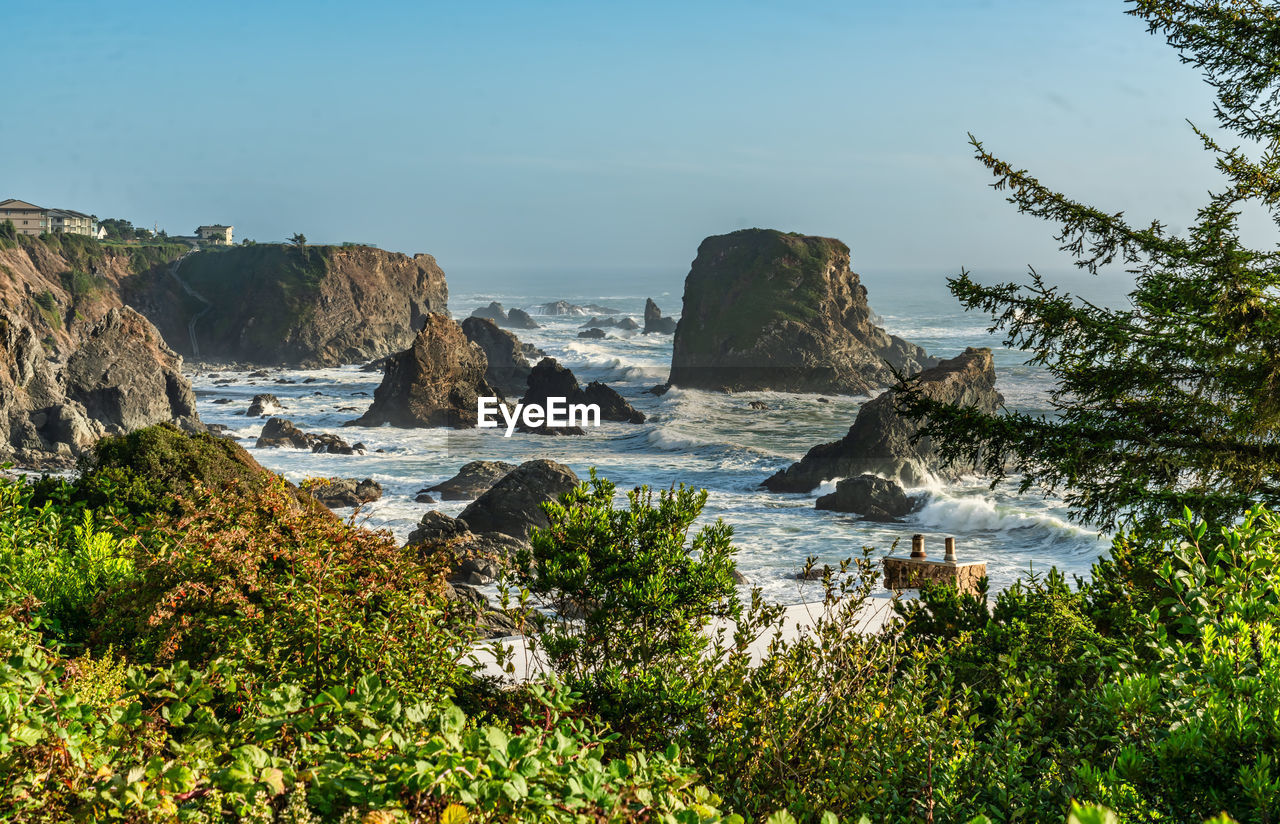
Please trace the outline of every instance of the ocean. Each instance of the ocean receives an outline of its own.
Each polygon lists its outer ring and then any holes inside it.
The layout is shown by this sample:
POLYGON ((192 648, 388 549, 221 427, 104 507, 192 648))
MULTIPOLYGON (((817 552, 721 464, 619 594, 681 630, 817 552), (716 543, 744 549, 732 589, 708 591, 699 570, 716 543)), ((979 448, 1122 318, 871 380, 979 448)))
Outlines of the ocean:
MULTIPOLYGON (((866 397, 758 392, 731 394, 675 389, 658 398, 643 391, 667 379, 673 337, 611 331, 605 340, 578 339, 585 316, 535 316, 542 329, 512 331, 570 368, 582 384, 594 379, 608 383, 649 418, 644 424, 605 423, 582 437, 552 437, 517 433, 507 439, 501 429, 452 430, 343 427, 367 408, 382 375, 360 371, 359 365, 313 370, 272 369, 266 378, 210 367, 189 369, 202 420, 223 426, 265 466, 296 482, 309 477, 370 477, 383 484, 383 498, 363 508, 359 517, 369 527, 387 529, 403 541, 428 508, 457 516, 467 502, 415 503, 417 491, 453 476, 465 462, 481 459, 517 462, 544 457, 564 463, 585 479, 591 467, 623 491, 643 484, 662 489, 681 483, 710 491, 703 519, 722 519, 733 527, 740 571, 771 600, 789 605, 820 597, 821 584, 796 581, 795 575, 810 557, 834 566, 870 547, 877 554, 908 552, 912 533, 925 533, 930 555, 941 557, 943 536, 956 536, 959 559, 986 561, 992 590, 1003 589, 1027 574, 1056 567, 1069 575, 1087 576, 1092 563, 1108 550, 1108 537, 1071 521, 1061 499, 1032 492, 1021 495, 1009 481, 993 488, 980 477, 908 492, 928 496, 924 507, 898 524, 867 523, 852 515, 814 510, 815 498, 834 489, 833 481, 808 494, 773 494, 758 488, 763 479, 799 458, 813 445, 843 437, 866 397), (334 432, 350 443, 364 442, 369 454, 347 456, 253 446, 266 418, 245 418, 244 411, 257 393, 274 393, 286 408, 281 414, 307 432, 334 432), (751 410, 750 401, 765 401, 768 411, 751 410)), ((1008 350, 988 330, 988 318, 963 311, 946 291, 941 276, 899 274, 863 279, 882 326, 942 357, 952 357, 968 346, 993 347, 999 388, 1011 409, 1046 412, 1051 381, 1043 369, 1025 365, 1026 353, 1008 350)), ((679 316, 679 287, 655 291, 612 288, 613 294, 471 291, 455 283, 448 305, 457 320, 492 301, 534 312, 537 305, 555 300, 611 306, 642 323, 645 298, 653 297, 666 315, 679 316)))

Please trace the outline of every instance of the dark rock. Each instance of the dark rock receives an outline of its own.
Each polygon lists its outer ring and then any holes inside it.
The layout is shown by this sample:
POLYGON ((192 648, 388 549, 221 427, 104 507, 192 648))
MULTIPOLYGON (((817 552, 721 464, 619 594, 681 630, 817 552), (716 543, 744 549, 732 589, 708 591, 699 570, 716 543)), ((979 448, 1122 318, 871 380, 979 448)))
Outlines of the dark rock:
POLYGON ((384 371, 387 360, 387 357, 381 357, 366 363, 359 369, 363 373, 380 373, 384 371))
POLYGON ((269 377, 270 373, 265 370, 257 370, 249 373, 248 377, 253 378, 264 378, 269 377))
MULTIPOLYGON (((842 440, 812 447, 803 459, 767 479, 763 485, 773 492, 808 492, 830 478, 875 474, 895 479, 907 487, 924 485, 931 476, 954 478, 973 468, 961 465, 943 468, 928 437, 911 443, 919 427, 897 414, 894 404, 896 392, 890 390, 862 406, 853 425, 842 440)), ((1003 404, 1003 398, 995 388, 995 372, 990 348, 970 349, 925 371, 919 378, 922 392, 933 400, 964 407, 972 407, 991 415, 1003 404)))
POLYGON ((532 368, 525 355, 523 347, 514 334, 499 328, 493 321, 478 317, 470 317, 461 321, 461 328, 467 339, 479 346, 485 354, 487 365, 484 377, 487 383, 496 388, 505 396, 516 397, 521 396, 527 387, 527 380, 532 368))
POLYGON ((647 393, 656 396, 663 396, 670 390, 671 386, 670 384, 659 384, 644 390, 647 393))
POLYGON ((467 525, 460 521, 436 510, 432 510, 425 513, 417 526, 410 534, 407 541, 407 545, 426 545, 446 541, 460 536, 468 532, 467 525))
POLYGON ((510 471, 516 468, 515 464, 498 461, 481 461, 469 462, 461 467, 455 476, 439 484, 427 488, 423 491, 439 493, 442 499, 447 501, 462 500, 474 500, 485 492, 510 471))
POLYGON ((605 318, 603 319, 592 316, 588 321, 581 325, 580 329, 601 328, 611 328, 615 327, 617 322, 614 318, 605 318))
POLYGON ((621 310, 589 303, 585 306, 579 306, 561 300, 540 305, 538 308, 541 314, 548 315, 584 315, 588 314, 607 315, 621 314, 621 310))
POLYGON ((424 491, 419 491, 416 495, 414 500, 418 503, 425 503, 432 504, 440 502, 434 496, 424 491))
POLYGON ((760 401, 752 401, 747 405, 750 409, 758 411, 766 411, 770 409, 767 403, 760 401))
POLYGON ((634 331, 640 329, 639 324, 634 320, 628 317, 620 321, 616 324, 616 328, 626 331, 634 331))
POLYGON ((319 380, 314 377, 308 377, 303 380, 302 383, 307 384, 315 383, 319 380))
POLYGON ((838 240, 752 228, 703 240, 686 280, 682 316, 675 333, 670 381, 674 385, 706 389, 727 386, 735 390, 866 393, 895 382, 891 366, 910 375, 936 363, 919 347, 890 335, 875 325, 864 287, 850 268, 849 248, 838 240))
POLYGON ((798 580, 805 581, 822 581, 828 573, 835 575, 835 570, 827 564, 820 567, 816 566, 796 573, 794 577, 798 580))
POLYGON ((521 309, 517 308, 512 308, 508 314, 506 326, 510 328, 525 329, 536 329, 540 327, 528 313, 521 309))
POLYGON ((595 328, 577 333, 579 338, 590 339, 603 339, 607 337, 606 333, 601 329, 595 328))
POLYGON ((487 363, 483 350, 467 339, 460 325, 444 314, 428 314, 410 349, 390 357, 381 383, 375 392, 373 404, 364 415, 348 425, 376 426, 386 423, 399 427, 475 427, 477 420, 477 396, 494 396, 497 392, 484 379, 487 363))
POLYGON ((819 498, 815 505, 815 509, 862 514, 874 520, 899 518, 912 512, 915 506, 900 484, 874 475, 865 474, 860 476, 839 481, 834 492, 819 498))
POLYGON ((338 436, 327 433, 313 435, 307 435, 311 442, 312 453, 343 454, 347 455, 356 454, 365 454, 365 449, 363 444, 350 445, 338 436))
POLYGON ((230 404, 234 402, 232 399, 226 398, 219 398, 212 401, 212 403, 220 405, 225 404, 230 404))
POLYGON ((486 307, 477 309, 473 311, 471 317, 486 319, 498 323, 506 323, 508 317, 502 305, 496 302, 492 302, 486 307))
POLYGON ((643 334, 657 333, 662 334, 671 334, 675 332, 677 323, 673 318, 662 316, 659 308, 651 298, 647 298, 644 313, 644 321, 643 334))
POLYGON ((256 442, 256 448, 288 448, 311 449, 314 442, 314 436, 309 435, 298 428, 291 421, 278 417, 272 417, 266 423, 256 442))
POLYGON ((250 417, 260 417, 266 415, 272 415, 284 409, 283 405, 279 401, 273 394, 259 394, 254 396, 248 409, 246 415, 250 417))
POLYGON ((510 472, 476 500, 467 506, 459 517, 474 533, 499 532, 524 541, 532 527, 547 527, 549 523, 541 508, 542 503, 555 500, 578 485, 579 479, 567 466, 548 460, 533 460, 522 464, 510 472))
POLYGON ((602 420, 640 424, 646 420, 646 416, 630 404, 615 390, 603 383, 594 380, 584 389, 581 396, 582 400, 571 402, 596 404, 600 407, 602 420))
POLYGON ((308 492, 320 502, 331 508, 346 507, 353 507, 379 500, 382 495, 382 486, 372 479, 359 480, 354 478, 340 478, 309 487, 308 492))

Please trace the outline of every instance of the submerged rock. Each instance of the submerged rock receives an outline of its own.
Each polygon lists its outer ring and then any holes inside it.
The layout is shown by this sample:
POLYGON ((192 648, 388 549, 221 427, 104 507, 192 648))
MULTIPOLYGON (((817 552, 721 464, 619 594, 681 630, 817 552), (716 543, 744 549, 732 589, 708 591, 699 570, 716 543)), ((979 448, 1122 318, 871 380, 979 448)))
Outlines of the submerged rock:
POLYGON ((936 363, 923 349, 889 334, 874 323, 865 288, 850 268, 850 249, 839 240, 752 228, 703 240, 686 280, 682 315, 675 332, 669 383, 690 388, 865 394, 894 382, 892 367, 910 375, 936 363))
POLYGON ((607 335, 601 328, 593 328, 578 333, 578 338, 589 339, 603 339, 607 337, 607 335))
POLYGON ((476 344, 468 340, 460 325, 446 315, 433 313, 427 316, 410 349, 389 357, 381 385, 375 391, 373 404, 365 414, 347 425, 377 426, 387 423, 399 427, 475 427, 477 420, 477 397, 494 396, 497 392, 484 378, 488 363, 483 350, 476 344))
POLYGON ((275 396, 271 394, 259 394, 254 396, 245 414, 249 417, 260 417, 266 415, 272 415, 283 410, 283 406, 275 396))
MULTIPOLYGON (((916 424, 898 414, 894 405, 896 392, 890 390, 862 406, 853 425, 841 440, 812 447, 802 460, 771 476, 762 485, 773 492, 808 492, 825 480, 875 473, 896 480, 907 486, 921 486, 934 476, 955 477, 972 468, 959 465, 943 470, 929 438, 911 442, 918 430, 916 424)), ((937 401, 993 413, 1003 404, 1003 398, 995 388, 996 377, 990 348, 967 348, 964 353, 927 370, 919 377, 922 393, 937 401)))

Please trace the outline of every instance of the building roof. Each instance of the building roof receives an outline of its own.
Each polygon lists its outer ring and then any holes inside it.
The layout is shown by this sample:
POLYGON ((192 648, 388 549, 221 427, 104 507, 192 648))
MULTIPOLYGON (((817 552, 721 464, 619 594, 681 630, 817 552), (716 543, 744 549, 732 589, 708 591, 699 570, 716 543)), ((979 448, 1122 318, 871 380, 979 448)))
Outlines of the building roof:
POLYGON ((205 230, 220 230, 233 229, 233 226, 229 225, 214 224, 212 225, 203 225, 197 228, 197 232, 205 230))
POLYGON ((0 209, 13 210, 23 210, 46 211, 43 207, 37 206, 31 203, 10 198, 0 202, 0 209))

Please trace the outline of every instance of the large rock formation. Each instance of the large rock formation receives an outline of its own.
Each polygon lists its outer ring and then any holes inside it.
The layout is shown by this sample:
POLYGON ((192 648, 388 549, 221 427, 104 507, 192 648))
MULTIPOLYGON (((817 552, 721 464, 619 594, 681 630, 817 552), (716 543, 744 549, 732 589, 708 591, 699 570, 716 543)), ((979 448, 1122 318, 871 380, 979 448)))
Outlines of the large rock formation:
POLYGON ((673 334, 677 327, 677 322, 672 318, 662 316, 661 311, 652 298, 647 298, 644 313, 644 321, 643 334, 673 334))
POLYGON ((532 367, 525 355, 524 347, 514 334, 501 329, 490 319, 473 316, 461 321, 461 328, 467 339, 478 345, 484 352, 487 363, 485 378, 488 383, 499 390, 504 396, 517 397, 524 393, 532 367))
POLYGON ((463 510, 459 517, 473 533, 499 532, 523 541, 533 527, 545 527, 550 524, 541 508, 541 503, 553 501, 578 485, 579 479, 571 469, 554 461, 540 459, 523 463, 505 476, 463 510))
POLYGON ((430 313, 425 317, 423 326, 410 348, 387 359, 382 383, 375 391, 373 404, 363 416, 347 425, 376 426, 386 423, 400 427, 475 427, 477 420, 477 397, 498 394, 485 380, 487 362, 483 350, 476 344, 468 340, 460 325, 444 314, 430 313))
POLYGON ((867 393, 894 382, 890 366, 911 374, 936 363, 923 349, 885 332, 874 323, 865 288, 850 268, 850 249, 839 240, 751 228, 703 240, 686 280, 682 315, 675 332, 670 383, 676 386, 713 389, 867 393))
POLYGON ((536 329, 540 327, 529 314, 518 308, 511 309, 509 313, 504 309, 503 305, 497 302, 492 302, 486 307, 477 309, 472 312, 471 317, 490 320, 500 327, 526 329, 536 329))
POLYGON ((190 429, 200 429, 191 386, 181 374, 181 359, 165 346, 157 331, 142 316, 127 308, 109 310, 100 321, 86 330, 80 344, 72 349, 65 366, 50 359, 35 330, 22 318, 0 308, 0 458, 36 468, 68 464, 105 434, 120 434, 160 422, 176 422, 190 429))
POLYGON ((443 501, 466 500, 474 500, 493 486, 497 481, 516 468, 514 464, 498 461, 480 461, 470 462, 462 466, 457 474, 448 480, 427 488, 422 491, 438 493, 443 501))
POLYGON ((365 246, 323 246, 296 248, 274 243, 192 253, 172 273, 141 280, 126 292, 126 300, 139 306, 156 324, 173 347, 186 354, 193 354, 192 332, 200 358, 272 365, 327 366, 368 361, 409 347, 428 313, 447 311, 447 288, 443 272, 430 255, 408 256, 365 246))
MULTIPOLYGON (((613 389, 602 383, 593 381, 583 390, 573 373, 552 358, 544 358, 533 369, 528 378, 528 387, 520 403, 525 406, 533 405, 546 408, 548 398, 565 398, 568 404, 595 404, 600 407, 601 420, 639 424, 645 422, 645 415, 633 407, 613 389)), ((543 426, 527 427, 522 420, 518 425, 518 431, 558 435, 574 435, 585 434, 578 426, 554 427, 543 426)))
MULTIPOLYGON (((845 437, 838 441, 812 447, 802 460, 768 478, 763 485, 773 492, 808 492, 825 480, 873 474, 896 480, 907 486, 921 486, 933 475, 956 476, 970 467, 956 466, 944 470, 928 437, 912 443, 919 426, 899 415, 894 406, 895 392, 890 390, 864 405, 845 437)), ((995 388, 995 374, 991 350, 968 348, 964 353, 926 370, 919 378, 922 393, 937 401, 993 413, 1003 404, 1003 398, 995 388)))

